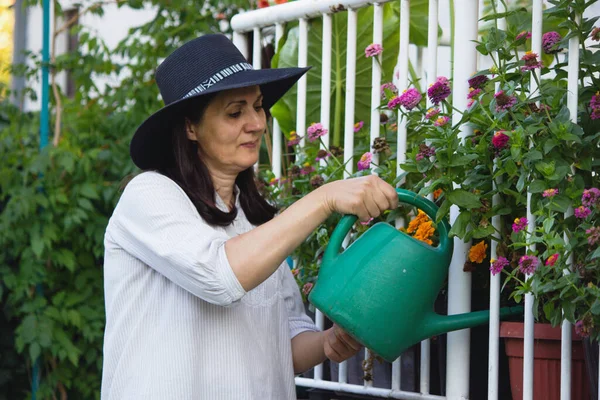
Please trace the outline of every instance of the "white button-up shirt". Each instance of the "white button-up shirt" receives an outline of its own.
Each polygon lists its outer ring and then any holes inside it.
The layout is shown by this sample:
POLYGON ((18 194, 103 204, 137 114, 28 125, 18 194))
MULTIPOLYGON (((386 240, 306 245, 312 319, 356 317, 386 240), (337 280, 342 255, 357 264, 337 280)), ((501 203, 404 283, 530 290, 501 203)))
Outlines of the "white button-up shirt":
MULTIPOLYGON (((109 222, 105 236, 104 282, 105 286, 106 324, 101 399, 106 400, 140 399, 181 400, 203 399, 210 400, 277 400, 296 399, 290 339, 304 331, 317 331, 316 325, 306 316, 299 290, 285 261, 265 282, 248 292, 243 289, 229 265, 224 246, 228 239, 253 229, 236 198, 238 217, 227 227, 211 226, 203 220, 183 190, 169 178, 154 172, 144 172, 133 179, 126 187, 109 222)), ((216 195, 217 206, 226 211, 224 202, 216 195)))

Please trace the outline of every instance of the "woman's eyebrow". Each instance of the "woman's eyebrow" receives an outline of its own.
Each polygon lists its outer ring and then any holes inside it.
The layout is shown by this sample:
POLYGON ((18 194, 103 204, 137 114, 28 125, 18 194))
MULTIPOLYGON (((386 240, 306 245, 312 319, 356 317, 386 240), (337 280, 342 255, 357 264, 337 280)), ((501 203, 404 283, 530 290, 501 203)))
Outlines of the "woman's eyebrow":
MULTIPOLYGON (((226 106, 227 107, 231 105, 232 104, 240 104, 242 105, 247 104, 247 101, 242 99, 240 100, 234 100, 229 102, 226 106)), ((263 99, 263 94, 259 95, 255 101, 256 102, 263 99)))

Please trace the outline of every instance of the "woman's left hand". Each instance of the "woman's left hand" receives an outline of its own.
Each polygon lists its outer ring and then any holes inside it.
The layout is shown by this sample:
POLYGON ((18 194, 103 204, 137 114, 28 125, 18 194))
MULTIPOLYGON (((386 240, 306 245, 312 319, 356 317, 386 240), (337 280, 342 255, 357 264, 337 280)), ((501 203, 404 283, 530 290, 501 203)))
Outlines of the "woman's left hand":
POLYGON ((361 348, 363 346, 335 324, 333 327, 324 332, 325 336, 324 341, 324 350, 326 357, 335 362, 341 362, 346 360, 356 354, 361 348))

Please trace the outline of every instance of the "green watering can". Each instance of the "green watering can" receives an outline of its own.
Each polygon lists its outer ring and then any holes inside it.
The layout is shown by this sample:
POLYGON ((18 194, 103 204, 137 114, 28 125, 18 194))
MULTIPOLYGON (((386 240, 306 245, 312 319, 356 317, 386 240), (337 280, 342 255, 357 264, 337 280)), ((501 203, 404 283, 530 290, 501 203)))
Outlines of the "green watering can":
MULTIPOLYGON (((309 296, 309 301, 332 321, 376 354, 391 362, 412 345, 432 336, 485 324, 489 319, 489 311, 483 311, 447 316, 434 313, 434 302, 447 276, 453 252, 453 240, 448 237, 450 227, 446 220, 436 226, 439 236, 439 247, 433 247, 399 231, 387 223, 377 223, 341 253, 339 252, 343 240, 357 220, 356 216, 345 215, 334 230, 324 254, 317 281, 309 296)), ((427 199, 407 190, 397 189, 399 201, 418 207, 435 221, 437 206, 427 199)), ((522 314, 522 307, 501 308, 500 317, 522 314)))

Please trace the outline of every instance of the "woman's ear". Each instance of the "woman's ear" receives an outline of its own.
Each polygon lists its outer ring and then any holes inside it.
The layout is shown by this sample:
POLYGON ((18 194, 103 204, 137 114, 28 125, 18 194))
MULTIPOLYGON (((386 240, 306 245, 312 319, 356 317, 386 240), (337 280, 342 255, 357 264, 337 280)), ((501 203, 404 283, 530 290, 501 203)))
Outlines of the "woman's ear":
POLYGON ((192 123, 188 118, 185 118, 185 129, 186 135, 188 139, 195 142, 197 141, 196 130, 195 126, 192 123))

